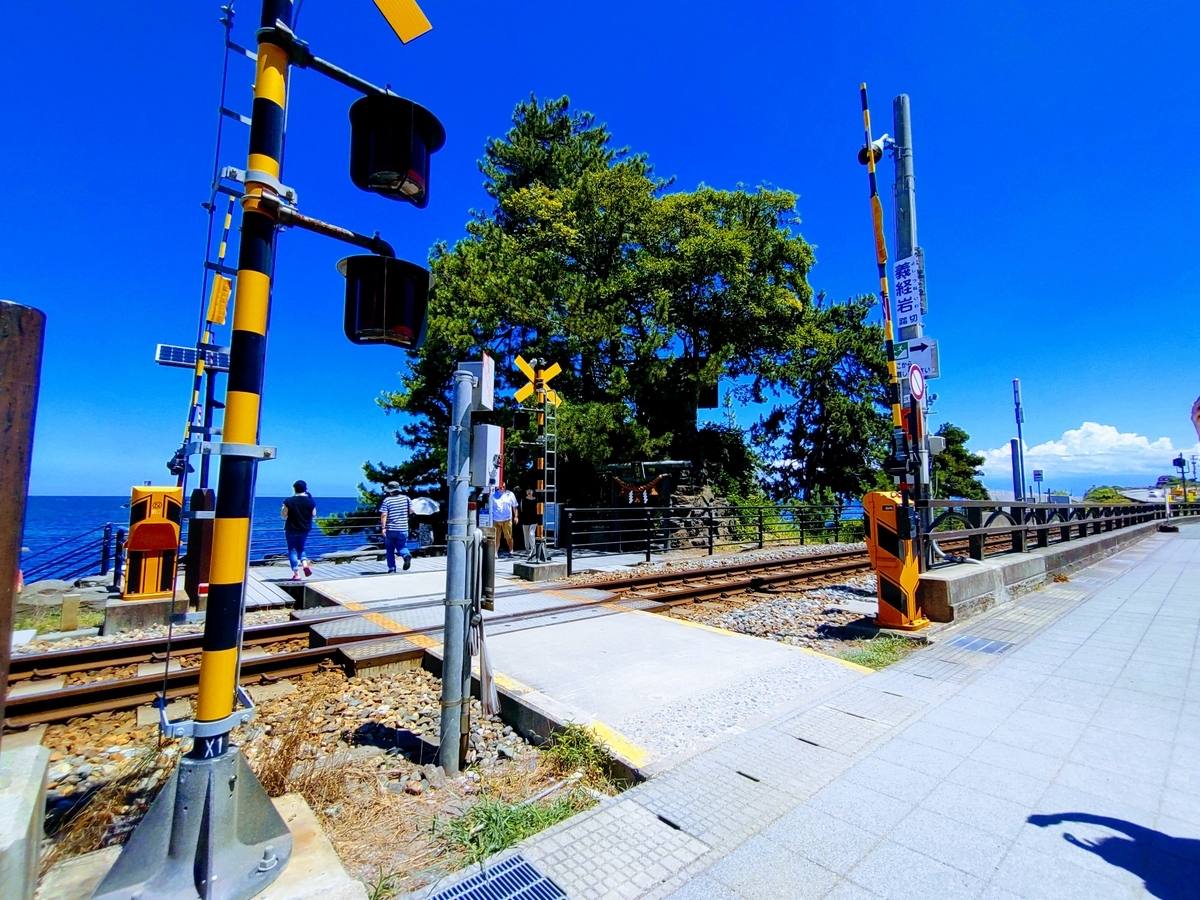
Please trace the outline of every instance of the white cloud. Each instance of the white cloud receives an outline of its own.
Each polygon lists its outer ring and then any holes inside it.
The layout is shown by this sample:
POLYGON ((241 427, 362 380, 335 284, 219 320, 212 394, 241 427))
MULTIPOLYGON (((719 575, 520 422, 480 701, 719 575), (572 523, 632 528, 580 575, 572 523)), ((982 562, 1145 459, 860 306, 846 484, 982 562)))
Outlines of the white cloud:
MULTIPOLYGON (((1114 426, 1085 421, 1080 428, 1065 431, 1060 438, 1024 449, 1027 478, 1031 477, 1033 468, 1046 470, 1048 477, 1081 476, 1118 476, 1139 474, 1152 475, 1168 474, 1172 471, 1171 462, 1181 451, 1185 457, 1200 453, 1200 442, 1191 447, 1176 448, 1168 437, 1153 440, 1137 433, 1119 431, 1114 426)), ((986 460, 984 470, 989 478, 1012 477, 1010 445, 982 452, 986 460)))

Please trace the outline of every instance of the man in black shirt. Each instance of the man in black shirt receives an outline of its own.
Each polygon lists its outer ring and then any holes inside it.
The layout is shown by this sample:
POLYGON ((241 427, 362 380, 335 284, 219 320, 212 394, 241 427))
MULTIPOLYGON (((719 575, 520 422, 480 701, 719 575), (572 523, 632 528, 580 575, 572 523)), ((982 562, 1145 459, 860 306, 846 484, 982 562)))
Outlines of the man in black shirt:
POLYGON ((538 502, 533 488, 526 488, 524 497, 520 501, 519 513, 524 533, 526 549, 531 560, 535 554, 537 529, 542 520, 538 512, 538 502))
POLYGON ((285 535, 288 551, 289 562, 293 571, 293 581, 299 581, 301 567, 305 576, 311 576, 312 572, 309 561, 305 553, 305 544, 316 514, 315 502, 307 490, 306 482, 299 480, 293 484, 294 495, 284 500, 281 516, 285 521, 285 535))

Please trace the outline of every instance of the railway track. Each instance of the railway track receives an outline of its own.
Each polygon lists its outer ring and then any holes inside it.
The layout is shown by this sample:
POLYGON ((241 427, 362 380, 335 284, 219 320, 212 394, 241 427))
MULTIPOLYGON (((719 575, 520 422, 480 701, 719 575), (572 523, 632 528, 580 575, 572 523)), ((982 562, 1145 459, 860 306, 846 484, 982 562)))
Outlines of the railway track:
MULTIPOLYGON (((616 612, 623 600, 653 601, 652 612, 665 612, 677 606, 754 592, 775 593, 870 570, 865 550, 847 550, 680 570, 658 571, 616 579, 570 584, 568 590, 594 589, 611 595, 601 599, 568 602, 556 607, 489 617, 489 626, 532 621, 592 607, 607 607, 616 612)), ((17 728, 150 704, 162 695, 168 701, 195 693, 199 680, 199 666, 191 666, 169 672, 165 675, 127 675, 8 698, 4 726, 17 728)), ((118 670, 124 666, 166 662, 168 650, 165 638, 13 657, 9 685, 96 670, 118 670)), ((342 651, 382 640, 375 636, 361 641, 244 657, 241 668, 241 684, 251 686, 313 672, 326 663, 351 668, 355 663, 342 651)), ((243 648, 266 648, 307 637, 312 625, 362 613, 332 608, 329 616, 245 628, 243 648)), ((202 634, 174 636, 169 647, 171 659, 194 657, 202 647, 202 634)), ((440 627, 413 630, 400 636, 440 636, 440 627)))

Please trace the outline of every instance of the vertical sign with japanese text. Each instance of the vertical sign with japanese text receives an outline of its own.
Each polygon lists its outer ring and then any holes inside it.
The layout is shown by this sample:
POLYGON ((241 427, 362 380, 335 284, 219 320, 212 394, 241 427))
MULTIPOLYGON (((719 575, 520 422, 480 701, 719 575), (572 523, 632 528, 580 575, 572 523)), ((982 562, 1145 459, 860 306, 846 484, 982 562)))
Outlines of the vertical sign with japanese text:
POLYGON ((898 328, 920 326, 922 321, 921 286, 921 269, 918 255, 913 255, 897 261, 894 268, 895 321, 898 328))

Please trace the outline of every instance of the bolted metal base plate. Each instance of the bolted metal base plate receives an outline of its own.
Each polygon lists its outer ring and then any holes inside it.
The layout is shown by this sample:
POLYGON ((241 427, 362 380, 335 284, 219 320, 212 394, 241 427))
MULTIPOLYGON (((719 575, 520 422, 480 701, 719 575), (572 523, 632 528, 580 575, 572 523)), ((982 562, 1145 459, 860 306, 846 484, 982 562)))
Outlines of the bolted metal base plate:
POLYGON ((286 866, 292 850, 292 836, 239 750, 234 749, 213 760, 181 759, 143 820, 136 828, 115 864, 96 890, 94 900, 249 900, 273 882, 286 866))

